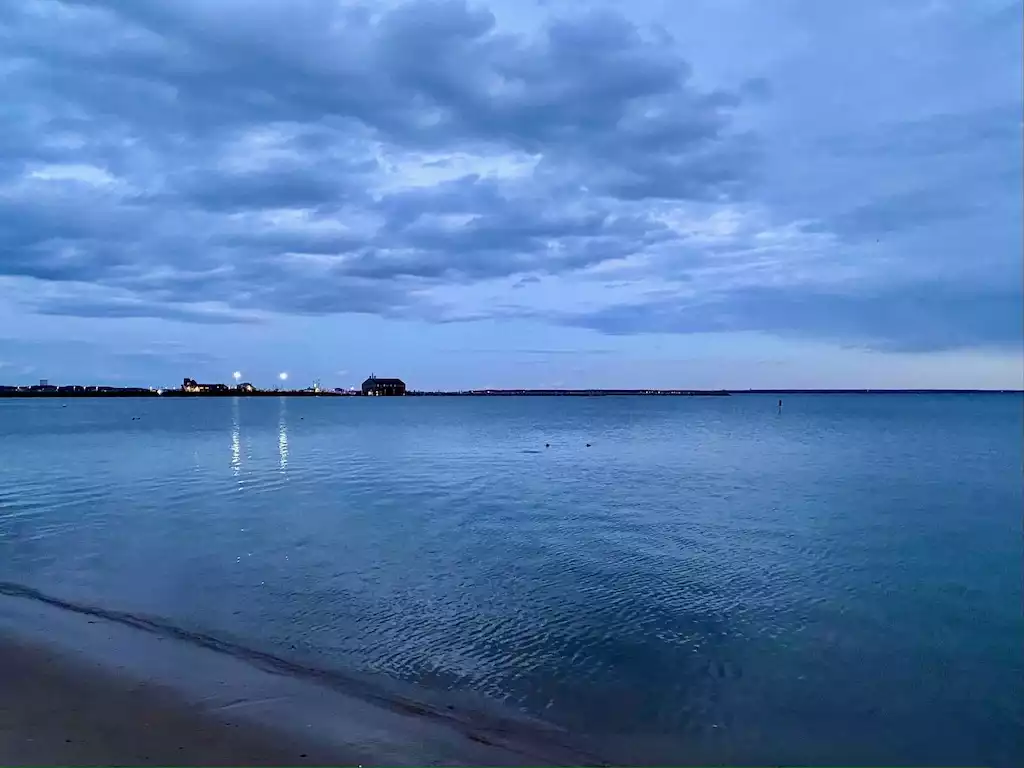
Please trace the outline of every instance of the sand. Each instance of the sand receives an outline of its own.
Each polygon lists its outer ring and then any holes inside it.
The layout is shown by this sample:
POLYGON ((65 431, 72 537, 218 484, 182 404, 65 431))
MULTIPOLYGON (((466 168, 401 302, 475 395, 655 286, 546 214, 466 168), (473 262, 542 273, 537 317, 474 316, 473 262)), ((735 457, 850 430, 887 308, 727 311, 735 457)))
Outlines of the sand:
POLYGON ((0 764, 5 765, 506 765, 599 765, 605 762, 570 741, 565 733, 548 725, 478 707, 411 695, 408 690, 375 688, 357 680, 326 682, 261 662, 259 656, 243 658, 125 623, 49 604, 44 599, 0 595, 0 764))
POLYGON ((341 754, 300 743, 258 727, 224 723, 158 685, 126 680, 97 669, 89 669, 46 649, 29 647, 7 641, 0 642, 0 763, 11 765, 245 765, 357 764, 356 756, 341 754))

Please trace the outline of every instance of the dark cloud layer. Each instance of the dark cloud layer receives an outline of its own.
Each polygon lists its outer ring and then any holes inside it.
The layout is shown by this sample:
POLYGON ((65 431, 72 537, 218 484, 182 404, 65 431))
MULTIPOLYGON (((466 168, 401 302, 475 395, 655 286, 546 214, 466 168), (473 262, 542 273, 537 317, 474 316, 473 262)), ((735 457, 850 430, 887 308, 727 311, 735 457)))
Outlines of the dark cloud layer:
POLYGON ((785 289, 751 288, 696 303, 667 300, 616 307, 560 318, 562 322, 616 335, 646 332, 691 333, 763 331, 782 335, 842 341, 858 339, 866 346, 889 351, 929 352, 946 349, 1000 347, 1020 348, 1024 331, 1024 304, 1019 287, 1011 285, 988 293, 952 291, 942 284, 931 285, 863 288, 853 293, 785 289))
POLYGON ((117 177, 128 188, 92 190, 79 181, 37 183, 6 193, 3 268, 8 275, 125 285, 119 267, 143 274, 165 264, 195 272, 228 266, 218 278, 185 286, 173 278, 144 292, 165 301, 222 300, 250 309, 396 312, 413 301, 391 285, 396 277, 426 281, 487 278, 540 269, 567 270, 621 254, 648 234, 643 217, 613 217, 609 201, 587 200, 578 186, 631 197, 709 197, 738 186, 749 151, 746 138, 729 130, 729 113, 737 97, 693 89, 686 62, 666 43, 654 44, 618 15, 595 13, 551 24, 537 41, 501 34, 490 12, 458 2, 412 2, 379 14, 318 2, 250 6, 133 2, 46 2, 3 10, 17 101, 7 124, 12 139, 5 167, 23 171, 34 163, 92 163, 117 177), (365 142, 383 142, 398 152, 461 151, 469 147, 496 154, 531 153, 542 166, 524 183, 485 182, 473 176, 416 192, 370 193, 377 162, 365 142), (230 216, 281 208, 310 210, 308 219, 343 220, 354 211, 379 218, 378 226, 354 236, 268 226, 257 232, 230 216), (224 168, 230 144, 264 127, 276 133, 276 155, 258 168, 224 168), (349 256, 313 273, 285 251, 349 256), (442 212, 460 213, 470 221, 452 229, 421 218, 442 212), (558 192, 588 210, 561 210, 549 197, 558 192), (552 244, 565 241, 565 257, 552 259, 552 244))
POLYGON ((73 299, 53 299, 47 301, 36 309, 39 314, 61 316, 117 318, 159 318, 214 325, 221 324, 254 323, 259 322, 258 318, 247 316, 241 313, 216 311, 204 311, 185 306, 133 300, 129 301, 73 299))
MULTIPOLYGON (((506 31, 486 6, 453 0, 423 0, 368 6, 305 0, 251 3, 238 0, 41 0, 0 5, 0 46, 5 95, 0 124, 0 274, 62 286, 25 301, 38 313, 83 317, 159 317, 205 324, 257 322, 264 312, 313 315, 352 312, 435 321, 511 314, 507 307, 490 313, 444 304, 433 290, 507 278, 525 296, 542 276, 564 276, 650 254, 648 279, 687 279, 723 253, 753 253, 758 237, 708 244, 670 222, 673 209, 756 206, 765 184, 757 173, 769 144, 748 116, 779 90, 759 73, 724 89, 700 85, 678 45, 665 31, 649 32, 610 10, 586 11, 546 20, 535 35, 506 31)), ((555 320, 613 333, 752 330, 859 341, 891 350, 1019 344, 1020 287, 943 281, 943 263, 926 284, 901 277, 879 290, 877 276, 823 289, 794 278, 780 288, 718 287, 698 302, 616 303, 598 311, 557 313, 555 320)), ((856 262, 856 243, 985 212, 983 198, 943 193, 949 180, 915 179, 836 211, 806 212, 800 232, 835 235, 836 259, 856 262)), ((998 152, 1019 136, 1019 112, 1010 125, 1011 101, 973 114, 930 114, 883 132, 839 140, 827 148, 834 158, 951 158, 979 166, 978 146, 998 152)), ((1019 182, 1005 179, 1007 194, 1020 197, 1019 182)), ((772 255, 785 268, 785 244, 772 255)), ((898 263, 930 255, 900 253, 898 263)), ((552 316, 524 308, 521 317, 552 316)))

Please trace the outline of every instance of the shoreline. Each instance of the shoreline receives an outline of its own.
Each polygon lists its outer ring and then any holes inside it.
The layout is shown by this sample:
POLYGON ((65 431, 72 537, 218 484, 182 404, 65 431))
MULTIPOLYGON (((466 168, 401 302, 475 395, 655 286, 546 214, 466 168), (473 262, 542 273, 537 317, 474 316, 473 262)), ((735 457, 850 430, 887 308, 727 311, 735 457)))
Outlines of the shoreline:
POLYGON ((0 742, 0 763, 30 765, 506 765, 605 765, 603 761, 573 743, 565 731, 515 713, 441 697, 332 674, 328 680, 288 672, 301 666, 252 650, 247 658, 211 647, 216 640, 198 634, 196 644, 181 641, 189 633, 169 627, 161 633, 159 622, 87 606, 78 607, 22 587, 21 594, 9 585, 0 595, 0 742))
MULTIPOLYGON (((874 395, 1024 395, 1024 390, 874 389, 712 390, 594 390, 502 390, 422 392, 410 391, 400 397, 425 398, 503 398, 526 397, 639 397, 643 398, 660 397, 726 397, 748 395, 781 396, 874 395)), ((0 399, 76 399, 139 398, 161 399, 168 398, 260 398, 275 397, 336 398, 367 398, 359 392, 309 391, 300 390, 278 391, 271 390, 211 392, 185 392, 178 390, 153 391, 132 389, 105 391, 41 391, 0 389, 0 399)))

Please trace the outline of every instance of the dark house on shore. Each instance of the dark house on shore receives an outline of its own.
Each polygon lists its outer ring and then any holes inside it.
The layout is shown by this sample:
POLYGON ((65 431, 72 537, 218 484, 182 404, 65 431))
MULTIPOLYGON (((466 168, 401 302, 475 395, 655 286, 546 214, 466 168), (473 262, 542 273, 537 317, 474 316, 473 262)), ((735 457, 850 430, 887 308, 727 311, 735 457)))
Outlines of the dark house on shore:
POLYGON ((406 394, 406 385, 402 380, 394 378, 377 378, 374 374, 362 383, 362 394, 366 396, 402 396, 406 394))

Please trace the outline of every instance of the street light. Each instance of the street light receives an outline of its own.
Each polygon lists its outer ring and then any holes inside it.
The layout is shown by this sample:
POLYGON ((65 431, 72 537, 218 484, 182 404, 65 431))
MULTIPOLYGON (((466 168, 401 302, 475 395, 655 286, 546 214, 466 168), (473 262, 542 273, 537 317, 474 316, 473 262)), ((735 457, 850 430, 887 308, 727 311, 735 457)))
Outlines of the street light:
POLYGON ((240 371, 235 371, 232 375, 237 384, 240 380, 242 375, 240 371))
POLYGON ((279 375, 279 379, 283 382, 287 380, 288 378, 288 373, 286 372, 281 372, 279 375))

